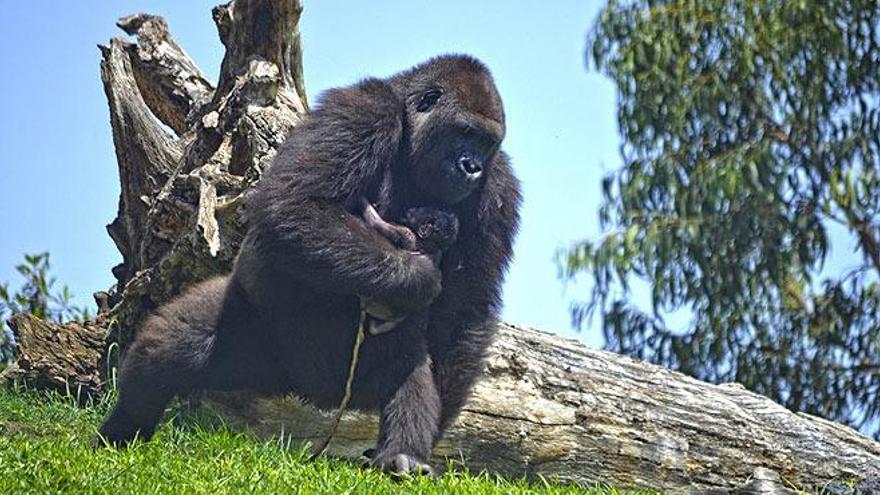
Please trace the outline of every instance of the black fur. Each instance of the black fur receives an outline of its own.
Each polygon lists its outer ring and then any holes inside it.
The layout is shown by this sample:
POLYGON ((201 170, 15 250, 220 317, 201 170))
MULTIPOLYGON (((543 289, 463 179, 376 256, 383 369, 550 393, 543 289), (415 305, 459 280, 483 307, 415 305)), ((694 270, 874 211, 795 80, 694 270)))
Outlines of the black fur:
POLYGON ((373 464, 392 471, 422 471, 432 446, 459 411, 482 368, 484 353, 492 338, 502 279, 511 257, 511 244, 518 225, 519 186, 499 145, 505 132, 502 106, 490 74, 480 62, 465 56, 442 56, 384 80, 370 78, 352 86, 327 92, 314 111, 281 147, 274 162, 248 201, 249 228, 231 274, 198 284, 148 318, 126 354, 119 376, 119 401, 99 432, 112 444, 125 444, 138 435, 149 438, 170 398, 199 389, 253 389, 267 393, 295 393, 326 409, 340 402, 359 318, 361 297, 371 299, 410 315, 392 332, 365 340, 353 385, 352 408, 381 410, 381 425, 373 464), (410 208, 438 206, 458 218, 458 235, 437 266, 429 255, 397 248, 355 213, 362 197, 375 204, 382 217, 399 224, 410 208))

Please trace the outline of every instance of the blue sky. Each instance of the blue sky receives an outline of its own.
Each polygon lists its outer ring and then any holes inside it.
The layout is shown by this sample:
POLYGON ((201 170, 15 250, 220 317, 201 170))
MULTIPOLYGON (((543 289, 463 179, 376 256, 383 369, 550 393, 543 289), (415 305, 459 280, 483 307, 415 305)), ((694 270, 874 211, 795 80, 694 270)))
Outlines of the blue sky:
MULTIPOLYGON (((601 176, 619 166, 615 89, 609 80, 585 67, 585 37, 603 1, 557 1, 550 3, 493 0, 433 2, 344 2, 340 0, 306 0, 301 25, 304 47, 304 77, 310 100, 327 88, 349 84, 365 76, 385 76, 441 53, 460 52, 479 56, 493 72, 506 108, 508 130, 505 147, 524 186, 525 200, 515 259, 505 285, 505 320, 536 326, 599 345, 598 320, 578 334, 570 327, 570 303, 587 298, 587 284, 565 286, 558 278, 553 254, 575 240, 600 236, 597 218, 601 176)), ((20 1, 0 0, 0 53, 2 109, 0 118, 0 281, 19 282, 14 267, 25 253, 51 252, 55 274, 75 292, 77 303, 92 305, 91 292, 108 288, 113 281, 109 268, 121 260, 104 227, 115 217, 119 186, 107 106, 99 76, 99 53, 95 45, 124 34, 114 24, 123 15, 142 11, 165 16, 176 39, 214 82, 223 53, 209 12, 215 1, 124 1, 79 3, 77 8, 61 8, 62 3, 46 0, 20 1)), ((853 240, 844 230, 831 228, 832 249, 824 271, 830 275, 858 262, 853 240)), ((648 287, 635 283, 635 300, 646 306, 648 287)), ((680 324, 685 325, 687 315, 679 313, 680 324)))
MULTIPOLYGON (((525 202, 515 261, 506 281, 504 319, 572 335, 596 346, 602 342, 596 331, 573 332, 568 311, 571 301, 586 295, 584 287, 563 287, 553 259, 556 250, 577 239, 599 235, 596 218, 601 174, 618 166, 614 88, 607 79, 586 69, 584 55, 586 34, 601 3, 580 1, 534 2, 487 1, 417 2, 355 2, 306 0, 301 25, 304 47, 304 76, 310 101, 327 88, 348 84, 368 75, 385 76, 443 52, 463 52, 479 57, 492 69, 506 107, 508 130, 505 146, 524 185, 525 202)), ((14 268, 24 253, 51 252, 55 274, 74 291, 78 303, 92 305, 91 292, 107 288, 113 280, 109 269, 121 259, 104 228, 115 216, 119 187, 107 107, 99 76, 99 53, 95 45, 124 34, 114 24, 118 17, 139 11, 165 16, 176 39, 214 82, 223 53, 209 11, 216 2, 186 1, 124 1, 83 3, 72 9, 48 0, 23 2, 0 0, 0 64, 5 74, 0 80, 3 108, 0 121, 0 281, 19 282, 14 268)))

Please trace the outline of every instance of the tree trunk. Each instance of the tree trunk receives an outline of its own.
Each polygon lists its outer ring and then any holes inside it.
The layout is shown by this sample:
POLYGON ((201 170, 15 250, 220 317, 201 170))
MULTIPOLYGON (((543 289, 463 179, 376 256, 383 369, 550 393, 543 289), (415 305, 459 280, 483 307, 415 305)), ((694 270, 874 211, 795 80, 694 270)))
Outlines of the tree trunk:
MULTIPOLYGON (((298 23, 302 7, 298 0, 237 0, 212 11, 226 52, 216 90, 171 37, 163 18, 140 14, 121 19, 118 25, 137 41, 115 38, 102 48, 101 74, 108 100, 122 188, 118 216, 107 229, 123 256, 123 263, 112 270, 118 281, 109 292, 96 294, 100 309, 96 322, 51 325, 23 315, 10 321, 18 342, 18 365, 5 373, 37 385, 99 393, 109 367, 107 341, 124 348, 143 316, 193 282, 229 270, 245 229, 243 212, 246 196, 287 134, 295 130, 308 108, 303 87, 298 23)), ((530 329, 500 323, 499 336, 491 350, 484 377, 458 419, 434 452, 435 457, 460 459, 472 469, 582 483, 604 482, 674 491, 736 490, 781 493, 791 488, 819 488, 832 481, 848 481, 880 477, 880 445, 845 426, 790 411, 735 384, 714 386, 668 370, 530 329)), ((261 434, 283 434, 317 443, 326 432, 330 413, 317 411, 291 398, 271 399, 244 394, 210 394, 208 402, 236 424, 245 425, 261 434)), ((347 413, 329 452, 355 457, 374 442, 378 419, 371 415, 347 413)))
POLYGON ((102 51, 101 74, 109 105, 122 189, 117 217, 107 228, 123 257, 123 263, 112 270, 118 281, 107 295, 107 318, 116 323, 111 339, 125 346, 145 313, 179 293, 183 286, 229 270, 245 230, 242 207, 247 193, 270 163, 276 149, 306 112, 307 105, 302 89, 300 40, 297 24, 302 7, 298 1, 253 0, 248 2, 234 2, 214 8, 214 19, 228 52, 223 60, 219 89, 215 90, 184 51, 172 39, 163 18, 142 14, 122 18, 117 25, 136 38, 136 44, 116 37, 102 51))

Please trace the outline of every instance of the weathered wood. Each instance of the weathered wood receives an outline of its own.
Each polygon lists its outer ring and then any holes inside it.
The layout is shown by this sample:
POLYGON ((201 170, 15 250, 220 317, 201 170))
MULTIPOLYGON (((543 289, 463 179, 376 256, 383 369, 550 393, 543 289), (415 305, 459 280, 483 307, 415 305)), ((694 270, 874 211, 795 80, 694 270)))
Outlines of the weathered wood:
MULTIPOLYGON (((582 343, 532 329, 501 323, 499 336, 492 348, 484 376, 460 416, 434 451, 435 462, 442 465, 445 458, 460 459, 470 468, 515 476, 542 477, 586 484, 601 482, 682 492, 742 489, 757 479, 764 492, 819 488, 832 481, 880 477, 880 445, 850 428, 809 415, 795 413, 736 384, 712 385, 673 371, 616 354, 586 348, 582 343)), ((330 417, 291 399, 227 399, 217 406, 229 418, 264 435, 284 435, 317 443, 322 437, 330 417)), ((354 458, 374 443, 378 420, 371 415, 347 413, 329 452, 354 458)))
POLYGON ((88 321, 59 324, 48 323, 27 314, 17 314, 8 321, 17 343, 15 364, 3 371, 3 378, 23 381, 36 388, 73 393, 82 398, 100 395, 105 385, 107 365, 107 354, 105 322, 88 321))
POLYGON ((245 197, 293 126, 301 120, 306 105, 297 89, 302 87, 297 21, 301 8, 297 2, 280 1, 228 4, 215 10, 218 26, 227 49, 219 90, 215 90, 180 46, 172 38, 162 17, 140 14, 119 19, 118 26, 136 38, 135 44, 118 38, 102 48, 102 78, 108 98, 122 189, 118 216, 107 228, 123 256, 123 263, 113 269, 118 283, 108 292, 106 309, 118 323, 111 338, 125 344, 145 312, 174 296, 185 285, 228 270, 244 232, 242 207, 245 197), (163 129, 160 122, 173 129, 175 136, 163 129), (244 36, 255 29, 260 35, 244 36))
MULTIPOLYGON (((162 18, 140 14, 120 20, 121 27, 138 38, 135 44, 118 38, 102 49, 101 73, 108 99, 122 187, 118 217, 108 229, 125 259, 114 271, 118 285, 100 296, 101 314, 98 323, 51 325, 23 316, 12 320, 18 339, 18 367, 8 373, 40 386, 78 388, 97 393, 106 381, 106 341, 124 345, 147 311, 176 295, 185 286, 213 274, 228 271, 245 230, 243 212, 246 196, 270 162, 276 148, 301 120, 307 107, 302 82, 301 49, 297 25, 302 7, 298 0, 237 0, 212 11, 227 52, 216 92, 171 37, 162 18)), ((502 324, 483 377, 461 415, 434 451, 435 459, 458 458, 474 470, 583 483, 605 482, 679 492, 728 491, 780 494, 791 488, 817 489, 834 480, 847 481, 880 477, 880 445, 847 427, 788 410, 737 385, 710 385, 662 368, 606 352, 587 349, 582 344, 531 329, 502 324)), ((285 435, 314 442, 324 437, 331 412, 319 412, 291 398, 269 399, 243 394, 211 394, 208 402, 233 422, 266 435, 285 435)), ((347 413, 330 449, 334 454, 355 457, 374 442, 377 419, 372 415, 347 413)))
POLYGON ((229 92, 237 77, 248 70, 250 63, 256 59, 276 65, 283 79, 280 90, 291 92, 289 98, 294 102, 297 111, 304 112, 308 107, 302 75, 302 53, 301 40, 298 25, 303 8, 300 0, 251 0, 249 1, 237 1, 216 7, 213 11, 213 16, 226 51, 221 67, 220 81, 218 85, 218 96, 229 92))
POLYGON ((136 81, 129 55, 123 40, 114 37, 109 46, 100 46, 103 58, 101 64, 101 75, 110 110, 111 123, 119 170, 121 190, 118 216, 108 227, 108 231, 123 256, 123 264, 113 271, 120 283, 126 283, 136 271, 149 264, 150 260, 144 249, 143 232, 148 221, 148 212, 153 194, 166 183, 175 171, 182 155, 180 145, 176 138, 163 130, 144 101, 136 81))
POLYGON ((201 107, 210 100, 214 93, 214 89, 196 65, 177 43, 169 35, 167 23, 161 17, 144 14, 136 14, 119 19, 117 25, 128 34, 137 36, 138 43, 134 44, 128 43, 123 45, 128 52, 137 82, 146 103, 157 118, 180 134, 184 133, 193 119, 199 116, 201 107))

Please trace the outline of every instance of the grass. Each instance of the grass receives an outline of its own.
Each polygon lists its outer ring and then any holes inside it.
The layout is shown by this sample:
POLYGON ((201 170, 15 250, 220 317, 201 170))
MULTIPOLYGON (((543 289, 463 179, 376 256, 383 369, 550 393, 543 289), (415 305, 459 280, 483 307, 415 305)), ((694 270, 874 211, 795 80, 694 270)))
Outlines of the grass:
POLYGON ((581 493, 610 495, 624 493, 612 488, 584 488, 543 483, 505 480, 498 477, 451 471, 436 479, 412 479, 396 482, 376 471, 361 469, 349 462, 325 458, 309 463, 306 449, 281 439, 260 440, 247 433, 229 430, 220 419, 204 411, 188 412, 176 407, 169 412, 173 420, 164 422, 151 442, 139 442, 127 450, 91 449, 88 445, 108 407, 106 402, 79 408, 72 397, 14 388, 0 388, 0 493, 133 493, 248 493, 342 493, 375 494, 398 493, 440 494, 453 493, 476 494, 558 494, 581 493))

